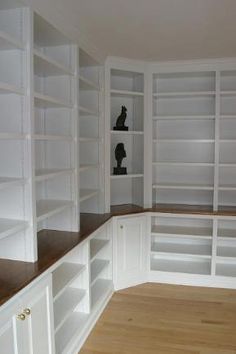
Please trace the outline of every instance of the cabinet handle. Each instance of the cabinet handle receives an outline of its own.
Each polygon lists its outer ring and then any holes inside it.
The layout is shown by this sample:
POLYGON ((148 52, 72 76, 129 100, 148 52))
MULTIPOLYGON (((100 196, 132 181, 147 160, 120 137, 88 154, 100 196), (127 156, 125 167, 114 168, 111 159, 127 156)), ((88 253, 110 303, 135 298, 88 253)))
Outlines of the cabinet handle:
POLYGON ((19 320, 24 321, 26 318, 26 316, 22 313, 18 315, 17 318, 19 320))
POLYGON ((123 229, 123 225, 120 225, 120 228, 123 229))
POLYGON ((26 315, 30 315, 31 314, 31 310, 29 308, 25 308, 27 309, 24 309, 23 313, 26 315))

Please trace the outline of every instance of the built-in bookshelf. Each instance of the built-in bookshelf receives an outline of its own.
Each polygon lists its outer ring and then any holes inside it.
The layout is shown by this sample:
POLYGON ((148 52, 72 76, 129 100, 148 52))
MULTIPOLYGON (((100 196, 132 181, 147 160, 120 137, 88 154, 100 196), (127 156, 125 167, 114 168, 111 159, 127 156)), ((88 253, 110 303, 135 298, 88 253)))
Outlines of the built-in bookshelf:
POLYGON ((104 133, 103 116, 103 102, 102 98, 103 92, 102 66, 83 50, 79 48, 78 59, 79 74, 78 76, 79 98, 78 100, 79 104, 79 180, 80 208, 81 212, 103 213, 104 209, 103 197, 104 193, 103 170, 104 166, 103 162, 104 158, 104 141, 103 137, 104 133))
POLYGON ((143 70, 137 70, 113 63, 111 63, 108 69, 106 80, 108 101, 107 110, 107 125, 108 143, 110 147, 110 151, 107 155, 107 167, 106 172, 110 177, 109 182, 107 176, 107 184, 109 189, 106 200, 106 209, 109 210, 110 205, 129 204, 143 205, 144 201, 144 75, 143 70), (114 174, 114 169, 117 165, 115 154, 115 150, 118 143, 123 143, 126 154, 121 166, 127 168, 127 174, 120 175, 114 174), (115 130, 116 121, 121 113, 122 106, 127 108, 125 125, 129 130, 115 130))
POLYGON ((35 151, 36 214, 38 226, 38 230, 47 228, 52 229, 78 231, 79 226, 78 217, 79 219, 78 203, 76 191, 77 171, 77 148, 76 144, 77 138, 77 131, 76 129, 78 117, 77 103, 76 60, 76 53, 75 46, 62 34, 38 15, 34 13, 34 115, 35 119, 34 124, 35 129, 34 133, 35 151))

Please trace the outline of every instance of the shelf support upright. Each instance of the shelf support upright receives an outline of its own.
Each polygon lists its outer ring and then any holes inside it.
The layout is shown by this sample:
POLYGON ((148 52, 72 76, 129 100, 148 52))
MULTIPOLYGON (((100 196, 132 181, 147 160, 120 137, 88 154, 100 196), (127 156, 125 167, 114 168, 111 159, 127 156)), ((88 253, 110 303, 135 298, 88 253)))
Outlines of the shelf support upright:
POLYGON ((214 160, 214 183, 213 204, 213 210, 216 211, 218 210, 218 201, 219 193, 218 195, 219 181, 219 149, 220 129, 220 71, 216 69, 215 84, 216 91, 215 100, 215 139, 214 160))

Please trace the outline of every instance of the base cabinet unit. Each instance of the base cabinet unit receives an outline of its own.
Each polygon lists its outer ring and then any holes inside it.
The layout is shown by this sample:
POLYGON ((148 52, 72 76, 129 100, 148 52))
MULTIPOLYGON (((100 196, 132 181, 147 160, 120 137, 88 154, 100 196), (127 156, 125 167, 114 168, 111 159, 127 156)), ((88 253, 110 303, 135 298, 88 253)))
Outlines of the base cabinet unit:
POLYGON ((113 270, 114 286, 116 290, 145 282, 147 280, 148 262, 148 247, 149 239, 147 229, 147 220, 146 216, 131 216, 133 217, 117 218, 114 222, 115 229, 113 242, 114 246, 113 261, 114 266, 113 270))
POLYGON ((0 312, 0 354, 55 354, 54 345, 52 307, 51 284, 51 277, 47 276, 46 278, 25 292, 0 312))

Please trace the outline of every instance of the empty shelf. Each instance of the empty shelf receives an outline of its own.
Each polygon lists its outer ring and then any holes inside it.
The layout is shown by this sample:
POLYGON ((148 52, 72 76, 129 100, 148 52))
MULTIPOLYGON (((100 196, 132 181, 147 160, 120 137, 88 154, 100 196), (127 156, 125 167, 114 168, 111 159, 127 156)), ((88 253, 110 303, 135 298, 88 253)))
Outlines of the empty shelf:
POLYGON ((2 31, 0 31, 0 50, 5 50, 18 49, 22 49, 24 48, 24 44, 20 41, 16 39, 10 35, 2 31))
POLYGON ((82 116, 91 116, 98 117, 99 115, 99 113, 87 107, 81 106, 80 104, 79 109, 79 114, 82 116))
POLYGON ((79 85, 80 89, 85 90, 99 90, 99 86, 95 83, 90 80, 86 79, 88 78, 82 77, 80 74, 79 79, 79 85))
POLYGON ((95 196, 98 194, 98 190, 90 189, 81 189, 80 192, 80 202, 82 202, 95 196))
POLYGON ((6 188, 11 186, 23 184, 25 183, 25 180, 22 178, 18 178, 4 177, 0 177, 0 189, 2 188, 6 188))
POLYGON ((85 266, 80 264, 64 262, 53 272, 53 292, 54 300, 60 296, 62 292, 66 290, 66 286, 67 288, 75 278, 79 276, 79 275, 85 268, 85 266))
POLYGON ((159 259, 155 258, 157 259, 151 259, 151 270, 156 271, 173 272, 191 274, 195 274, 210 275, 211 273, 211 268, 210 261, 204 260, 199 261, 189 260, 181 260, 163 259, 159 259))
POLYGON ((91 239, 90 242, 90 256, 91 262, 95 256, 106 246, 109 244, 109 240, 97 239, 91 239))
POLYGON ((68 287, 60 297, 55 301, 54 306, 54 316, 55 332, 57 332, 70 315, 81 301, 84 297, 86 295, 86 291, 81 289, 72 288, 68 287))
POLYGON ((34 70, 36 75, 44 77, 47 76, 68 75, 72 75, 73 73, 70 69, 54 60, 49 57, 43 53, 36 49, 34 51, 34 70))
POLYGON ((182 243, 160 242, 153 242, 151 248, 151 252, 154 253, 159 253, 157 254, 163 253, 181 255, 185 254, 188 255, 192 255, 200 257, 209 258, 211 257, 212 250, 212 246, 209 244, 196 244, 185 243, 187 244, 182 243))
POLYGON ((35 106, 41 108, 55 108, 59 107, 72 108, 73 106, 68 102, 66 102, 60 99, 52 97, 48 95, 40 93, 35 93, 34 96, 35 102, 35 106))
POLYGON ((137 91, 121 90, 117 90, 114 89, 110 90, 111 95, 116 96, 141 96, 141 97, 145 95, 143 94, 145 93, 137 91))
POLYGON ((16 94, 23 95, 25 94, 25 90, 22 88, 17 87, 6 83, 0 82, 0 94, 16 94))
POLYGON ((92 310, 97 304, 97 303, 103 299, 105 299, 106 295, 107 295, 111 292, 113 288, 112 281, 107 279, 98 279, 94 284, 91 289, 91 304, 92 310))
POLYGON ((216 275, 218 276, 235 277, 236 277, 236 263, 217 263, 216 266, 216 275))
POLYGON ((174 184, 170 183, 166 183, 164 184, 155 184, 153 185, 153 189, 174 189, 191 190, 213 190, 214 188, 214 186, 212 185, 207 185, 185 184, 178 183, 174 184))
POLYGON ((157 235, 174 236, 183 236, 194 237, 211 238, 212 236, 212 229, 210 228, 204 228, 198 227, 200 228, 195 227, 179 226, 156 225, 152 225, 152 233, 153 235, 157 235))
POLYGON ((109 264, 110 262, 108 260, 96 259, 91 263, 91 285, 93 284, 102 272, 109 264))
POLYGON ((27 228, 28 224, 26 221, 17 220, 5 219, 0 219, 0 239, 7 237, 17 232, 25 230, 27 228))
POLYGON ((113 179, 119 179, 134 178, 142 178, 144 176, 141 172, 141 174, 135 174, 129 173, 131 174, 123 175, 111 175, 110 178, 113 179))
POLYGON ((217 256, 221 257, 225 257, 225 258, 229 257, 230 258, 235 258, 236 260, 236 243, 233 247, 233 245, 223 246, 218 246, 217 249, 217 256))
POLYGON ((38 200, 36 203, 36 210, 37 218, 37 222, 39 222, 60 212, 67 208, 72 207, 73 203, 74 202, 63 200, 38 200))
POLYGON ((58 169, 39 169, 35 171, 36 177, 35 176, 36 181, 41 181, 52 178, 63 175, 71 174, 74 170, 72 169, 66 169, 62 170, 58 169))

